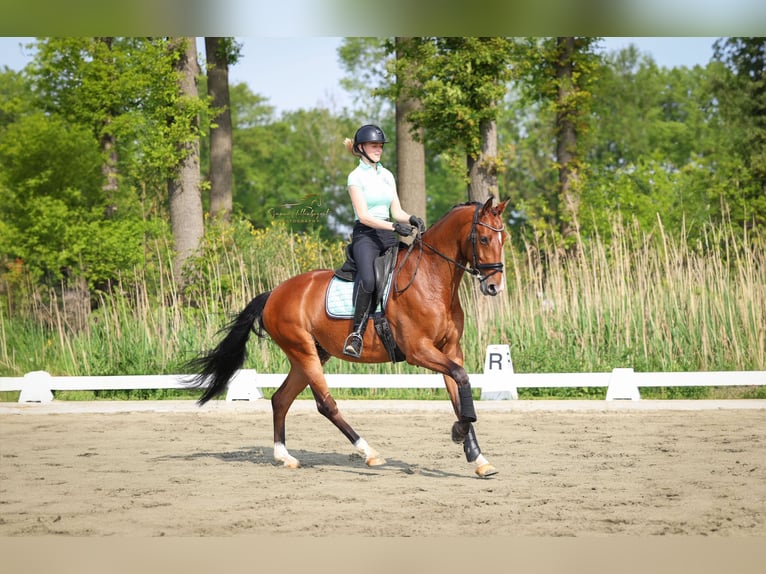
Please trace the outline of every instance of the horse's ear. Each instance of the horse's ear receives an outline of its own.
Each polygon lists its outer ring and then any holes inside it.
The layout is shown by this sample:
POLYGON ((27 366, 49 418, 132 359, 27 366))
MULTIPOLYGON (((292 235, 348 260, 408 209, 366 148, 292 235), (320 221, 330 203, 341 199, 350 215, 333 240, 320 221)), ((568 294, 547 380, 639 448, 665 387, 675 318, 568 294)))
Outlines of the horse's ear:
POLYGON ((490 195, 483 206, 481 210, 481 215, 483 215, 488 212, 491 212, 492 210, 494 198, 492 195, 490 195))
POLYGON ((502 214, 505 209, 507 204, 508 204, 509 200, 508 199, 504 201, 499 203, 495 208, 495 213, 498 215, 502 214))
POLYGON ((495 215, 500 215, 504 210, 509 200, 506 200, 494 206, 492 205, 495 199, 491 194, 485 203, 482 208, 482 214, 489 212, 495 215))

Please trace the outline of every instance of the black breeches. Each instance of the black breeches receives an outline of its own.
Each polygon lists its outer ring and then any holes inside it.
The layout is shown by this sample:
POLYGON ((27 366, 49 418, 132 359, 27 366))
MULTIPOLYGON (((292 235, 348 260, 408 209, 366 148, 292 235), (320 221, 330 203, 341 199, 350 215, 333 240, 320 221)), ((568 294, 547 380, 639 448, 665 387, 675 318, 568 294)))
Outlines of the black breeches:
POLYGON ((376 230, 359 223, 354 228, 352 243, 353 256, 356 266, 356 284, 371 294, 375 289, 375 277, 373 264, 376 258, 388 249, 396 244, 396 237, 393 231, 376 230))

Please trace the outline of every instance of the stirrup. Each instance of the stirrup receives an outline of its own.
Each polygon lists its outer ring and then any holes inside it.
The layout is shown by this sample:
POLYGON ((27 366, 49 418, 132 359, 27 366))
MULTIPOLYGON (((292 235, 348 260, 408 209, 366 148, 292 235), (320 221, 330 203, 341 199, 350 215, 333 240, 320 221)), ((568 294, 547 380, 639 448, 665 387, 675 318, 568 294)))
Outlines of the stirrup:
POLYGON ((363 340, 361 335, 356 332, 352 332, 345 340, 343 352, 344 354, 358 359, 361 355, 363 344, 363 340))

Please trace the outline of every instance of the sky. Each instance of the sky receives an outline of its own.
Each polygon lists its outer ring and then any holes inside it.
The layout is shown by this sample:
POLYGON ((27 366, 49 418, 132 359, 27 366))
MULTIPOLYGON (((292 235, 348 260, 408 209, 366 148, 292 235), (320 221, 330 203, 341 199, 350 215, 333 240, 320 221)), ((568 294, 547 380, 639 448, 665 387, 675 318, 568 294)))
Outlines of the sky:
MULTIPOLYGON (((237 38, 243 45, 241 61, 230 68, 230 82, 247 84, 254 93, 266 97, 277 113, 324 106, 332 110, 339 110, 351 104, 349 95, 338 85, 344 73, 339 64, 337 50, 343 38, 306 36, 302 37, 255 37, 237 38)), ((601 42, 606 52, 617 51, 633 43, 643 53, 650 54, 658 66, 669 68, 683 66, 706 65, 711 59, 715 37, 610 37, 601 42)), ((0 69, 20 70, 30 61, 30 55, 19 46, 32 39, 13 37, 0 37, 0 69)), ((201 40, 198 44, 200 53, 204 53, 204 46, 201 40)))

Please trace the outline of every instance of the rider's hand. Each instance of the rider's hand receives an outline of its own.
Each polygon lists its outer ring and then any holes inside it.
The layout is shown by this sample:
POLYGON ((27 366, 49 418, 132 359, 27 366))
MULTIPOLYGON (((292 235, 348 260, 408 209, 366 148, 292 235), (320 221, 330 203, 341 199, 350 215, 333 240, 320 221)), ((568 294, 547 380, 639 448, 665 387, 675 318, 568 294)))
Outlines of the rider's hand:
POLYGON ((412 235, 414 232, 415 228, 409 225, 396 222, 394 225, 394 231, 400 235, 406 237, 412 235))
POLYGON ((425 232, 426 228, 424 221, 420 218, 412 214, 409 219, 410 224, 418 229, 420 233, 425 232))

